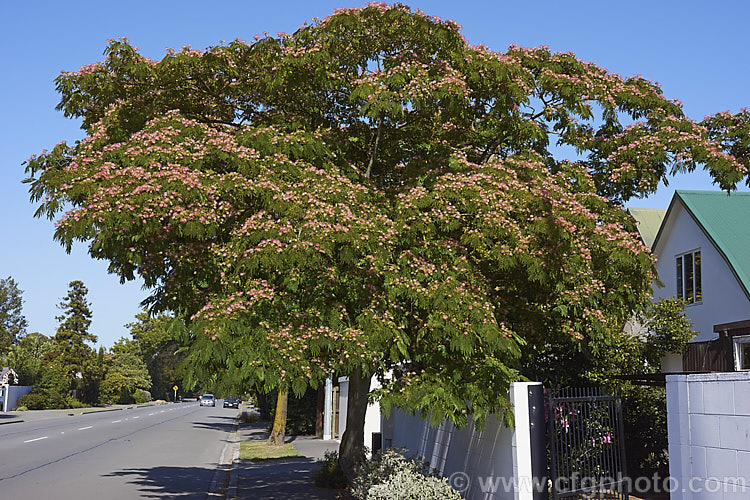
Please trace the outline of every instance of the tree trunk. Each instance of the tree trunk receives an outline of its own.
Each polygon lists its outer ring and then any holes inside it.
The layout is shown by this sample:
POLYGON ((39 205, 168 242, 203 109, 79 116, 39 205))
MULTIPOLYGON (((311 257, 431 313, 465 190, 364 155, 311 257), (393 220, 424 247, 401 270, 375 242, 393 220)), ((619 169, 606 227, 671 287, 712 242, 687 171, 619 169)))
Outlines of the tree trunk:
POLYGON ((368 395, 370 387, 370 376, 363 376, 361 368, 357 368, 349 377, 349 381, 346 426, 339 449, 339 464, 351 485, 364 451, 364 432, 365 416, 368 404, 368 395))
POLYGON ((279 446, 284 444, 285 436, 285 430, 287 417, 288 399, 288 392, 284 391, 279 391, 278 394, 273 427, 267 442, 271 445, 275 445, 279 446))

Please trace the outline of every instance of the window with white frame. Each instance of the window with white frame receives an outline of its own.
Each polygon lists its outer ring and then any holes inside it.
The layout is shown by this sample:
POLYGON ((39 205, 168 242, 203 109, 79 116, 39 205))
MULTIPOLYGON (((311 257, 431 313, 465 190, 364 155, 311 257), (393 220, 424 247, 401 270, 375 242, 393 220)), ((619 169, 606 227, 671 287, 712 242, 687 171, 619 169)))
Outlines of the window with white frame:
POLYGON ((677 298, 684 299, 686 303, 690 304, 702 301, 701 254, 699 250, 676 256, 676 268, 677 298))
POLYGON ((740 371, 746 371, 750 370, 750 336, 739 336, 733 338, 735 366, 735 370, 740 371))

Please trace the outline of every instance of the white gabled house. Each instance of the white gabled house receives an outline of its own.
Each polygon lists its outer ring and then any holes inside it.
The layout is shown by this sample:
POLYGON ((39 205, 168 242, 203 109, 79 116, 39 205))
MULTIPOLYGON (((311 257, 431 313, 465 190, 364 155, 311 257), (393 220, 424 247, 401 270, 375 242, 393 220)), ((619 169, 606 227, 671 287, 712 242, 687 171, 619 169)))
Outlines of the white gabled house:
POLYGON ((687 191, 679 190, 675 193, 652 245, 652 251, 657 259, 658 276, 663 286, 654 286, 654 297, 681 297, 687 302, 686 315, 693 323, 697 335, 682 358, 682 368, 686 371, 725 371, 750 369, 750 359, 744 359, 745 349, 750 354, 750 260, 750 193, 737 192, 731 193, 712 191, 687 191))

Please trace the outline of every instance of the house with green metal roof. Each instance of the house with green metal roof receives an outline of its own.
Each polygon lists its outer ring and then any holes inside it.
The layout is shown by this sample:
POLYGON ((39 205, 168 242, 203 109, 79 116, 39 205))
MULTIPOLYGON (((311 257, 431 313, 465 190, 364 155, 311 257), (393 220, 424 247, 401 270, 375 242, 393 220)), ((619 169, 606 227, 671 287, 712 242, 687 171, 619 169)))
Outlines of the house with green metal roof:
MULTIPOLYGON (((698 335, 693 339, 694 343, 716 341, 734 327, 742 326, 750 320, 750 193, 737 192, 677 190, 674 195, 651 247, 657 259, 658 276, 663 285, 654 289, 654 297, 677 297, 686 300, 686 313, 698 335)), ((727 345, 741 358, 741 346, 731 346, 731 339, 727 345)), ((735 359, 736 368, 743 364, 741 359, 735 359)))

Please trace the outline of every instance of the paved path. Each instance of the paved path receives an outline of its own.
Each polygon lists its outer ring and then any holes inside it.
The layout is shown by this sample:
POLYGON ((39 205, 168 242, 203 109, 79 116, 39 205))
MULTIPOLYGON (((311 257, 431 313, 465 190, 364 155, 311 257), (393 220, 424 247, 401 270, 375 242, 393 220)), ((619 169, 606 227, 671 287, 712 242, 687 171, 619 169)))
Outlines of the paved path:
MULTIPOLYGON (((236 453, 231 472, 227 500, 244 499, 287 500, 331 500, 339 498, 337 491, 318 488, 313 482, 312 473, 319 467, 316 463, 316 459, 322 459, 327 450, 338 450, 339 443, 333 440, 327 441, 314 437, 293 437, 287 440, 292 442, 297 450, 304 458, 272 460, 256 462, 238 459, 236 453)), ((239 441, 258 440, 267 440, 266 422, 257 424, 244 424, 239 427, 239 441)))

